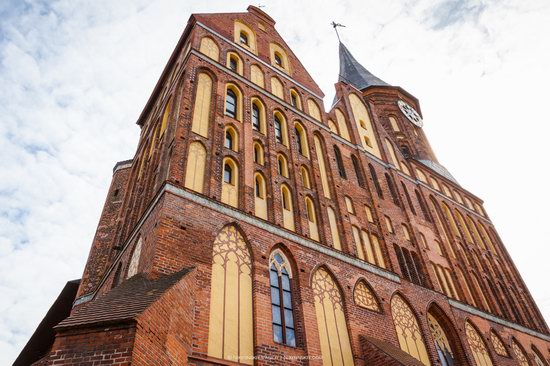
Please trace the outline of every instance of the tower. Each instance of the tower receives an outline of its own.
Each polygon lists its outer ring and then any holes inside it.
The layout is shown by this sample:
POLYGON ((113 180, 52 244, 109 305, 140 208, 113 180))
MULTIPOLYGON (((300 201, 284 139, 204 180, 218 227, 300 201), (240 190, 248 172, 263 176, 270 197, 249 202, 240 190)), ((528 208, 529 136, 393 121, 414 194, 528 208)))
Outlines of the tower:
POLYGON ((419 101, 403 89, 384 82, 363 67, 340 42, 340 69, 333 106, 324 112, 321 90, 277 32, 274 19, 252 5, 245 13, 193 14, 137 123, 142 132, 134 158, 115 164, 112 182, 84 272, 74 299, 56 302, 53 312, 71 311, 60 323, 45 320, 38 330, 52 329, 56 333, 41 344, 30 342, 26 351, 41 349, 35 364, 233 365, 237 364, 316 365, 548 365, 549 330, 484 209, 482 200, 461 186, 438 161, 423 131, 419 101))

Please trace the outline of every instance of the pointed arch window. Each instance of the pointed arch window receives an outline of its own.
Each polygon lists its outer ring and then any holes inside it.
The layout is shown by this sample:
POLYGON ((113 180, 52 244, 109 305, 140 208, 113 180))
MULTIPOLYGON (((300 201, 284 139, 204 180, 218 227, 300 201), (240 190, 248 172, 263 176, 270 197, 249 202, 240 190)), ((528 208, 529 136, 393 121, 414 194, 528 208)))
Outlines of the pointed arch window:
POLYGON ((301 100, 296 90, 292 89, 291 88, 290 95, 290 101, 292 106, 300 110, 302 109, 301 104, 301 100))
POLYGON ((184 185, 185 187, 200 193, 203 193, 204 187, 204 180, 206 161, 206 149, 202 143, 198 141, 194 141, 189 145, 189 149, 186 170, 185 181, 184 185))
POLYGON ((296 144, 297 146, 298 152, 302 155, 308 158, 309 158, 309 151, 306 132, 303 126, 298 122, 296 122, 295 125, 296 144))
POLYGON ((192 121, 192 131, 204 137, 208 137, 210 117, 210 112, 212 93, 213 80, 207 73, 199 73, 198 78, 192 121))
POLYGON ((364 188, 366 187, 362 169, 360 164, 359 161, 355 155, 351 155, 352 162, 354 169, 356 177, 359 187, 364 188))
POLYGON ((234 226, 226 226, 220 232, 213 243, 213 249, 209 319, 208 347, 207 354, 211 357, 228 360, 235 360, 247 364, 253 364, 253 331, 252 272, 252 263, 248 247, 242 235, 234 226))
POLYGON ((418 321, 410 307, 401 296, 395 294, 391 301, 391 311, 399 343, 401 349, 427 366, 431 365, 418 321))
POLYGON ((467 321, 465 325, 466 335, 468 344, 473 355, 476 366, 493 366, 488 350, 486 346, 482 337, 474 326, 468 321, 467 321))
POLYGON ((427 318, 430 331, 433 339, 438 356, 442 366, 451 366, 456 365, 457 361, 453 352, 447 335, 443 328, 434 315, 428 312, 427 318))
POLYGON ((335 145, 333 147, 336 161, 339 174, 341 178, 346 179, 347 179, 344 165, 339 148, 335 145))
POLYGON ((252 107, 252 126, 254 130, 259 131, 260 129, 260 111, 259 107, 255 104, 253 102, 252 107))
POLYGON ((215 42, 209 37, 203 37, 201 40, 200 46, 199 48, 200 52, 204 54, 208 57, 216 61, 220 60, 219 59, 219 48, 215 42))
POLYGON ((288 260, 280 250, 275 250, 270 257, 270 280, 272 311, 272 322, 274 342, 281 343, 289 346, 296 347, 295 323, 293 308, 292 292, 291 288, 292 284, 292 272, 288 260))
POLYGON ((497 354, 504 357, 509 357, 508 351, 506 349, 500 337, 496 334, 494 330, 491 330, 490 337, 490 339, 496 354, 497 354))
POLYGON ((274 57, 274 61, 277 66, 282 67, 283 64, 281 55, 277 52, 275 52, 274 57))
POLYGON ((400 206, 400 201, 395 187, 392 178, 388 175, 390 174, 385 173, 385 177, 390 193, 392 197, 392 200, 395 205, 400 206))
POLYGON ((370 164, 368 164, 369 170, 370 173, 375 187, 375 189, 379 198, 382 199, 384 198, 382 190, 378 180, 376 172, 374 167, 370 164))
POLYGON ((402 182, 401 181, 402 188, 405 194, 406 199, 410 209, 414 216, 415 215, 416 217, 416 211, 412 202, 411 198, 407 189, 404 183, 402 182))
POLYGON ((530 366, 530 364, 527 356, 523 349, 515 339, 512 339, 511 346, 513 352, 515 357, 517 360, 520 366, 530 366))
POLYGON ((264 178, 261 173, 257 172, 254 177, 255 187, 255 216, 259 217, 263 219, 267 219, 267 214, 266 183, 264 178))
POLYGON ((424 217, 426 221, 431 222, 432 222, 432 220, 425 202, 422 196, 419 191, 415 189, 415 194, 420 207, 424 217))
POLYGON ((353 295, 355 304, 363 308, 378 312, 380 312, 380 307, 378 302, 376 298, 371 289, 364 280, 359 280, 356 285, 354 291, 353 295))
POLYGON ((536 366, 547 366, 547 364, 544 360, 544 358, 538 349, 533 345, 531 347, 536 366))
POLYGON ((238 72, 238 61, 235 56, 230 56, 229 59, 229 64, 228 66, 232 71, 237 72, 238 72))
POLYGON ((276 112, 274 115, 274 126, 275 136, 276 142, 280 143, 288 147, 287 130, 286 125, 286 121, 282 115, 280 113, 276 112))
POLYGON ((344 310, 344 305, 341 292, 333 278, 324 268, 320 268, 313 274, 311 286, 313 290, 315 310, 321 348, 321 354, 324 365, 335 365, 352 366, 354 363, 344 310))

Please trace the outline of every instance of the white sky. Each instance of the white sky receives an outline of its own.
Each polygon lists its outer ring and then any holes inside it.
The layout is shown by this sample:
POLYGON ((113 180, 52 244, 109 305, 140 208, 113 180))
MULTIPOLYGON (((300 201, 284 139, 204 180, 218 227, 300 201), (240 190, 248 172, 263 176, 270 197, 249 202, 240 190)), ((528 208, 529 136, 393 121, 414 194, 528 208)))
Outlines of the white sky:
MULTIPOLYGON (((134 124, 192 12, 244 12, 248 4, 242 1, 124 0, 37 0, 33 1, 5 0, 0 8, 0 364, 12 363, 67 280, 81 276, 111 177, 111 169, 116 161, 133 157, 140 129, 134 124)), ((548 166, 546 143, 550 129, 547 116, 550 54, 550 2, 543 0, 496 0, 338 1, 263 1, 264 8, 277 22, 277 28, 326 94, 325 106, 331 103, 338 71, 337 41, 329 23, 334 20, 348 26, 340 31, 345 44, 365 67, 388 83, 401 86, 420 99, 425 122, 425 130, 441 163, 453 174, 464 187, 485 200, 487 210, 544 315, 550 320, 550 300, 548 260, 550 253, 548 166)))

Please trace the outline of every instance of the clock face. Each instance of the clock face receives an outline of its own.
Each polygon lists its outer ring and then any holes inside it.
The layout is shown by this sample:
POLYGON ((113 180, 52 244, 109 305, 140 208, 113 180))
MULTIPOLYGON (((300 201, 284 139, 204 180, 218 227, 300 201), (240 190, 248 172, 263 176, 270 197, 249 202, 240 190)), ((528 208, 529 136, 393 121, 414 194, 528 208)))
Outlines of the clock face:
POLYGON ((415 125, 419 127, 423 127, 423 120, 415 109, 405 102, 401 100, 398 100, 397 104, 404 115, 415 125))

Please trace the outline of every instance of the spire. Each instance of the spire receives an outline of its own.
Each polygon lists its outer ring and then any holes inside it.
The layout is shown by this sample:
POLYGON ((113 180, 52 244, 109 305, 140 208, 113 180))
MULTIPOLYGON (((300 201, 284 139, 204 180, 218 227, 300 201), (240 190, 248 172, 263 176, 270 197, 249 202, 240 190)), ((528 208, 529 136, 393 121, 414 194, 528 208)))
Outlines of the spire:
POLYGON ((339 57, 340 63, 339 78, 338 80, 354 86, 358 89, 362 90, 370 86, 391 86, 372 74, 361 65, 352 55, 341 41, 339 44, 339 57))

